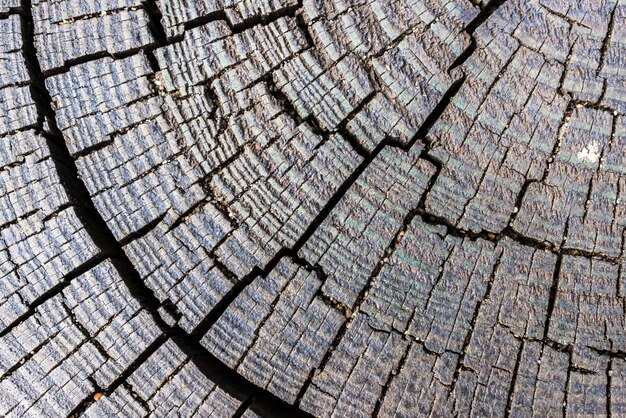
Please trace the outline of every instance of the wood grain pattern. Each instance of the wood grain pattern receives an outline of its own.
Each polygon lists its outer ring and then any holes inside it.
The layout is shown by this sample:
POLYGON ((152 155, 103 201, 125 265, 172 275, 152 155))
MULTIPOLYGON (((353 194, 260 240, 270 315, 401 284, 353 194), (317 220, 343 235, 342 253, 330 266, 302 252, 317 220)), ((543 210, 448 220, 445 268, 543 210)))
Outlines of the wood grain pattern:
POLYGON ((622 0, 565 1, 561 0, 220 0, 0 1, 0 416, 209 416, 213 417, 326 416, 622 416, 626 414, 626 257, 626 3, 622 0))

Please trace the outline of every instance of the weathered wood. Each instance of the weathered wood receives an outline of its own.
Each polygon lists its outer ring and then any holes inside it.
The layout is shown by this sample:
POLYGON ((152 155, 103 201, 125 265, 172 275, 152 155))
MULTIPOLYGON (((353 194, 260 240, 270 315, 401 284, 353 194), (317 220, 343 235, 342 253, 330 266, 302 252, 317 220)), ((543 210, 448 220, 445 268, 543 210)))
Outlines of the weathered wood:
POLYGON ((568 2, 561 0, 244 0, 51 1, 0 0, 0 415, 7 416, 424 416, 620 416, 625 414, 626 336, 626 3, 622 0, 568 2))
POLYGON ((318 294, 321 282, 316 273, 296 265, 289 259, 281 259, 275 270, 266 278, 259 278, 249 286, 250 291, 243 294, 235 300, 205 337, 203 344, 252 382, 277 394, 288 402, 295 401, 299 391, 314 368, 318 367, 339 328, 347 318, 333 306, 329 306, 318 294))

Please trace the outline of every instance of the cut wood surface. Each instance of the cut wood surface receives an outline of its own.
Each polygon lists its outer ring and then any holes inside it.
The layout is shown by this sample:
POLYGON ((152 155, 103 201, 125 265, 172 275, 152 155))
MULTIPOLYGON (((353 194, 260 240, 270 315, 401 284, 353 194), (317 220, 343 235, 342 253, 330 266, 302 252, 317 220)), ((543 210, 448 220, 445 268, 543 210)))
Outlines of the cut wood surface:
POLYGON ((0 416, 202 416, 221 417, 626 416, 626 0, 0 0, 0 416))

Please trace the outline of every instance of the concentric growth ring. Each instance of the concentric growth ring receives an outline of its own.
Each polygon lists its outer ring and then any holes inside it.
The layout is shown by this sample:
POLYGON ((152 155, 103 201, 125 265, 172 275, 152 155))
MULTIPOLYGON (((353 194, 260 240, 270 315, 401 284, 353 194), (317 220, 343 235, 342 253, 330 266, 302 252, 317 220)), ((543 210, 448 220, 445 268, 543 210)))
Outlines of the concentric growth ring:
POLYGON ((535 0, 105 0, 0 0, 0 415, 19 416, 350 416, 626 416, 626 3, 622 0, 585 1, 535 0))

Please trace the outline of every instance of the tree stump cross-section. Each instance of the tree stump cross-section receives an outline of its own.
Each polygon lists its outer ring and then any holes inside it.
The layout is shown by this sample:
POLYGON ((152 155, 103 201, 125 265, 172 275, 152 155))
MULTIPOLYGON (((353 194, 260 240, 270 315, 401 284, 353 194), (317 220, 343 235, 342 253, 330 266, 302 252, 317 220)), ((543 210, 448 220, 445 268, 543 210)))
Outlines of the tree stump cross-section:
POLYGON ((0 1, 0 416, 202 416, 221 417, 626 416, 626 2, 622 0, 218 0, 0 1))

